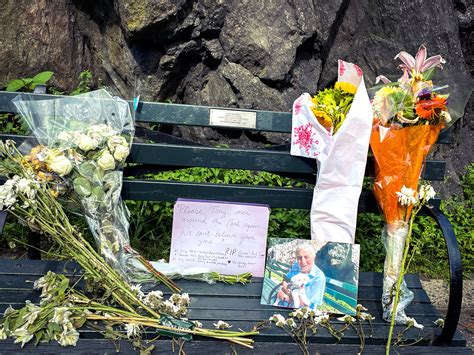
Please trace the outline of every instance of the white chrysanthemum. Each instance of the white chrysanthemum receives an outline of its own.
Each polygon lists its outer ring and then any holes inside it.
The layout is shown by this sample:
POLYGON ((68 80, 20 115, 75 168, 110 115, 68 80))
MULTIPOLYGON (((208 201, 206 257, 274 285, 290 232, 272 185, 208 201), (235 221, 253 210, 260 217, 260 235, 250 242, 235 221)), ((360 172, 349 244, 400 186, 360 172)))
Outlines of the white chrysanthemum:
POLYGON ((433 323, 440 328, 444 328, 445 323, 444 319, 440 318, 435 321, 433 323))
POLYGON ((414 327, 419 329, 423 329, 425 327, 417 322, 414 318, 408 317, 407 317, 406 321, 406 325, 409 327, 414 327))
POLYGON ((139 325, 137 324, 132 323, 128 323, 124 326, 128 337, 131 338, 137 337, 140 334, 141 330, 139 325))
POLYGON ((28 324, 23 326, 13 331, 11 335, 15 338, 14 344, 15 343, 21 343, 21 348, 33 338, 33 334, 28 331, 27 328, 28 324))
POLYGON ((417 199, 415 195, 416 193, 414 189, 408 188, 405 186, 403 186, 400 192, 396 192, 398 199, 402 206, 405 205, 410 206, 408 205, 413 205, 417 203, 417 199))
POLYGON ((375 317, 367 313, 363 312, 361 312, 360 315, 360 319, 368 321, 371 321, 375 319, 375 317))
POLYGON ((131 290, 142 300, 144 300, 145 296, 145 295, 141 289, 141 285, 140 284, 136 284, 131 286, 131 290))
POLYGON ((128 148, 128 143, 124 137, 115 135, 109 138, 107 142, 107 145, 111 153, 114 153, 117 147, 122 146, 128 148))
POLYGON ((421 185, 419 191, 419 196, 420 200, 425 201, 427 201, 435 197, 436 193, 434 189, 431 185, 421 185))
POLYGON ((1 327, 0 328, 0 340, 4 340, 7 339, 8 335, 6 331, 3 326, 1 327))
POLYGON ((203 324, 199 321, 195 320, 190 322, 194 324, 196 328, 202 328, 203 326, 203 324))
POLYGON ((220 319, 217 323, 213 323, 216 329, 220 329, 223 330, 231 328, 232 326, 226 322, 221 320, 220 319))
POLYGON ((54 314, 52 319, 49 321, 55 323, 62 325, 70 322, 69 318, 72 314, 73 313, 69 311, 67 307, 56 307, 54 310, 54 314))
POLYGON ((77 342, 79 339, 79 334, 76 329, 75 329, 71 323, 66 323, 68 324, 63 325, 63 332, 56 339, 58 343, 62 346, 76 346, 77 342))
POLYGON ((163 294, 161 291, 155 290, 157 291, 152 291, 147 294, 143 301, 148 306, 152 307, 153 309, 157 309, 161 306, 162 302, 163 294))
POLYGON ((315 317, 314 319, 314 323, 317 324, 323 323, 329 321, 329 315, 327 314, 323 314, 323 315, 315 317))
POLYGON ((276 326, 281 327, 285 325, 286 323, 285 317, 280 314, 274 314, 273 316, 268 319, 276 324, 276 326))
POLYGON ((341 321, 347 324, 352 324, 357 320, 349 315, 346 315, 338 318, 336 319, 340 321, 341 321))
POLYGON ((6 208, 9 208, 17 202, 17 195, 14 189, 13 181, 10 179, 5 182, 5 184, 0 186, 0 210, 2 210, 6 208))

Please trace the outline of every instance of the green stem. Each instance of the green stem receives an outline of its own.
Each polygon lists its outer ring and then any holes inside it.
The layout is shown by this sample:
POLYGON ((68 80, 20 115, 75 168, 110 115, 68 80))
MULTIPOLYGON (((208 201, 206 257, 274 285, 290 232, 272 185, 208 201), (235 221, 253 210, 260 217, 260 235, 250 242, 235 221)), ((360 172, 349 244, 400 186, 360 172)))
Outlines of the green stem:
POLYGON ((399 301, 401 285, 402 284, 405 271, 405 264, 409 249, 410 242, 412 233, 413 223, 416 213, 413 213, 410 219, 408 232, 407 237, 405 243, 404 251, 402 259, 401 266, 397 282, 396 293, 395 292, 394 302, 392 310, 392 314, 389 332, 388 338, 386 346, 386 355, 389 355, 394 328, 395 323, 395 319, 397 308, 399 301))

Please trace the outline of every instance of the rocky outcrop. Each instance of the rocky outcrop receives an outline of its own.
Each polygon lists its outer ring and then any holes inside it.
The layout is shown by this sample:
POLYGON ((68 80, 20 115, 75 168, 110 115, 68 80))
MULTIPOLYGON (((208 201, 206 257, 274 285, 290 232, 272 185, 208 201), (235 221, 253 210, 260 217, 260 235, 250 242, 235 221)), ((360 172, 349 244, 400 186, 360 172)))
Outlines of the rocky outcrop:
MULTIPOLYGON (((474 5, 468 0, 397 1, 391 0, 291 0, 286 2, 271 0, 254 1, 248 0, 106 0, 98 2, 93 0, 48 1, 8 0, 0 3, 0 84, 14 78, 31 76, 44 69, 56 72, 52 84, 67 91, 76 86, 79 72, 86 69, 93 71, 96 85, 105 85, 127 99, 139 93, 144 100, 180 102, 195 104, 289 111, 292 103, 302 92, 314 93, 317 89, 332 83, 336 77, 337 59, 342 58, 361 65, 370 86, 378 74, 394 74, 395 63, 393 57, 402 49, 414 53, 421 42, 427 44, 430 53, 441 53, 447 60, 446 71, 474 73, 473 27, 474 5)), ((473 102, 471 98, 467 115, 455 127, 455 146, 438 148, 436 154, 450 161, 450 177, 455 180, 466 164, 473 161, 473 102)), ((256 137, 249 134, 230 138, 213 130, 195 132, 191 129, 184 129, 175 133, 202 142, 242 144, 251 147, 256 137)), ((283 142, 281 135, 270 135, 265 138, 259 135, 257 139, 283 142)))

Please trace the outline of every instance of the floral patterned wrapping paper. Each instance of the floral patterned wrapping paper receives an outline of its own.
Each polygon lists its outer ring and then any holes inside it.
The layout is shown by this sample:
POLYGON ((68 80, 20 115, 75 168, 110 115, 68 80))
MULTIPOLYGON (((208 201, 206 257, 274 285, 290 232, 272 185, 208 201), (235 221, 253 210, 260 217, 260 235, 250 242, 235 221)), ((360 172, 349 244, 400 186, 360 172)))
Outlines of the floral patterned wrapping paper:
POLYGON ((351 107, 345 119, 337 132, 333 133, 333 129, 329 130, 322 126, 311 110, 312 101, 309 93, 304 93, 293 103, 291 155, 315 159, 318 167, 318 174, 313 197, 310 216, 311 220, 311 238, 315 240, 354 243, 358 203, 361 192, 373 119, 371 106, 364 82, 362 71, 357 65, 339 60, 338 81, 353 84, 357 89, 351 107))

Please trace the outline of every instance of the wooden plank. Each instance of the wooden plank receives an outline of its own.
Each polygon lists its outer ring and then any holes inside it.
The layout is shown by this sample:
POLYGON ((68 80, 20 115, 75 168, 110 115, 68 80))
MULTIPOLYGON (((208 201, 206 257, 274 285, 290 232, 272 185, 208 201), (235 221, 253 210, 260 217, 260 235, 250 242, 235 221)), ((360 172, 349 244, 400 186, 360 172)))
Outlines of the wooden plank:
MULTIPOLYGON (((240 354, 301 354, 301 350, 295 342, 256 342, 253 349, 249 349, 236 345, 231 346, 229 342, 210 340, 193 340, 184 343, 183 350, 186 354, 231 354, 236 352, 240 354)), ((55 342, 43 343, 36 347, 30 342, 24 347, 22 352, 41 354, 62 354, 79 353, 83 354, 114 353, 118 350, 110 340, 100 339, 80 339, 75 347, 61 347, 55 342)), ((470 349, 462 347, 435 347, 417 345, 406 347, 393 347, 393 353, 408 354, 426 355, 435 354, 473 354, 470 349)), ((340 344, 336 347, 332 344, 309 343, 308 348, 311 354, 331 355, 338 354, 355 354, 359 352, 359 344, 340 344)), ((165 354, 174 355, 178 353, 179 345, 173 345, 171 340, 161 339, 153 343, 156 347, 151 354, 165 354)), ((19 344, 14 344, 12 339, 0 341, 0 352, 15 353, 20 350, 19 344)), ((116 343, 122 354, 137 354, 138 350, 133 348, 132 344, 128 341, 123 340, 116 343)), ((366 345, 362 354, 381 354, 385 352, 385 347, 381 345, 366 345)))
MULTIPOLYGON (((174 202, 179 198, 200 199, 235 202, 250 203, 263 203, 268 205, 273 208, 281 208, 310 209, 313 195, 313 189, 257 186, 184 182, 166 181, 158 181, 134 179, 124 179, 122 197, 127 200, 138 200, 153 201, 174 202)), ((359 200, 358 213, 368 212, 377 213, 379 212, 375 198, 372 192, 363 190, 359 200)), ((432 204, 439 204, 440 199, 432 199, 432 204)))
MULTIPOLYGON (((317 174, 316 160, 292 156, 286 151, 279 151, 251 149, 227 149, 166 144, 157 144, 135 143, 127 162, 180 167, 208 167, 230 169, 238 169, 302 174, 317 174)), ((445 161, 426 161, 422 177, 427 180, 443 181, 445 174, 445 161)), ((366 172, 366 176, 374 176, 373 158, 369 156, 366 172)))
MULTIPOLYGON (((80 266, 74 261, 44 260, 8 259, 0 259, 0 283, 4 279, 4 275, 19 276, 24 275, 23 283, 27 279, 33 280, 43 275, 50 270, 56 273, 63 273, 67 275, 77 274, 80 270, 80 266)), ((201 288, 209 290, 212 293, 220 293, 231 290, 237 294, 257 294, 261 288, 262 278, 253 278, 252 283, 245 285, 227 285, 223 283, 216 283, 211 287, 207 284, 202 282, 186 280, 178 280, 177 283, 185 289, 201 288)), ((372 272, 359 272, 359 287, 382 287, 383 277, 382 273, 372 272)), ((418 275, 412 274, 407 274, 405 279, 409 288, 423 288, 418 275)))
MULTIPOLYGON (((267 309, 268 306, 264 306, 260 304, 262 284, 260 284, 256 294, 249 295, 232 293, 231 290, 222 293, 218 293, 213 290, 212 286, 207 285, 207 290, 201 289, 201 292, 184 287, 183 291, 189 293, 193 298, 191 305, 193 307, 197 307, 204 309, 208 308, 254 310, 267 309)), ((13 289, 0 289, 0 303, 19 302, 30 300, 35 303, 39 298, 39 292, 31 289, 22 289, 17 288, 13 289)), ((358 302, 362 304, 369 301, 379 301, 381 297, 382 288, 363 287, 359 289, 358 302)), ((431 304, 426 292, 422 289, 414 289, 415 298, 414 302, 422 304, 431 304)), ((163 287, 158 288, 163 290, 163 287)))
MULTIPOLYGON (((247 149, 226 149, 196 146, 169 144, 160 144, 134 143, 127 162, 145 164, 151 168, 158 167, 166 167, 166 170, 170 170, 174 167, 178 168, 197 167, 207 167, 229 169, 238 169, 258 171, 266 171, 285 175, 304 177, 314 183, 317 169, 315 160, 291 156, 288 151, 247 149)), ((444 180, 446 165, 445 161, 428 160, 422 173, 423 179, 427 180, 440 181, 444 180)), ((10 139, 20 144, 26 140, 34 143, 34 136, 21 136, 9 134, 0 134, 0 139, 5 140, 10 139)), ((374 176, 374 165, 373 158, 369 157, 367 163, 366 176, 374 176)))
MULTIPOLYGON (((256 130, 288 133, 291 132, 291 113, 287 112, 280 112, 249 110, 244 109, 202 106, 179 104, 160 103, 148 102, 140 102, 138 111, 135 116, 136 122, 158 123, 177 125, 209 126, 209 111, 211 108, 222 109, 227 109, 237 111, 252 112, 256 112, 257 118, 257 125, 256 130)), ((17 93, 0 91, 0 112, 16 112, 10 101, 19 94, 17 93)), ((451 131, 447 129, 446 133, 442 132, 437 143, 442 144, 447 144, 451 143, 451 131)), ((59 97, 54 95, 32 94, 31 95, 40 99, 53 99, 59 97)), ((229 129, 240 129, 238 128, 226 128, 229 129)))

